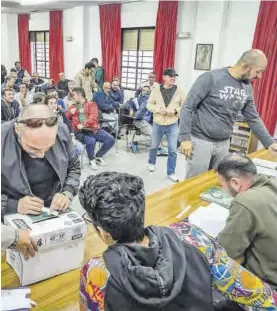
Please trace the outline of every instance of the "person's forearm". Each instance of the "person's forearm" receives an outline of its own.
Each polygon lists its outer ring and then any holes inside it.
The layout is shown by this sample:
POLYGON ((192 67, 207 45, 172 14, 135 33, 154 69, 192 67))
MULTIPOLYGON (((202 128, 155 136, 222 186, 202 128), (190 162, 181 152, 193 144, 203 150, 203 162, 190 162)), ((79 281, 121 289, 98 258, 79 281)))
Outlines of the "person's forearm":
POLYGON ((250 120, 246 120, 255 136, 259 139, 265 148, 267 148, 274 143, 274 141, 272 137, 271 137, 264 124, 260 117, 256 117, 256 118, 250 120))
POLYGON ((187 141, 191 140, 191 126, 192 122, 193 110, 191 107, 193 105, 189 105, 185 103, 181 108, 180 113, 180 132, 179 137, 180 141, 187 141))

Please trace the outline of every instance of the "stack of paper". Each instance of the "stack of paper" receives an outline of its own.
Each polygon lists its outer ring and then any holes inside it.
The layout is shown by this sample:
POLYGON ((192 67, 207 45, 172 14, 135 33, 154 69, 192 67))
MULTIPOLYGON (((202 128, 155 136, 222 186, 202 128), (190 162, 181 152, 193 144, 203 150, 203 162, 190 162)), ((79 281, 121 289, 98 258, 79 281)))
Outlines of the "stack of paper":
POLYGON ((266 160, 255 158, 254 157, 253 161, 257 168, 257 169, 258 174, 260 174, 277 178, 277 162, 266 160))
POLYGON ((209 235, 215 238, 221 230, 225 227, 226 221, 229 215, 229 211, 221 206, 215 203, 213 203, 205 207, 200 207, 192 213, 189 217, 189 222, 196 226, 200 228, 204 231, 209 235))
POLYGON ((33 306, 37 304, 27 297, 30 293, 32 291, 28 288, 17 288, 19 289, 5 290, 1 290, 1 309, 2 311, 23 310, 30 310, 33 306))
POLYGON ((204 200, 209 202, 213 202, 218 204, 226 208, 230 208, 232 202, 234 198, 232 197, 223 190, 223 189, 215 187, 212 187, 205 192, 200 194, 200 198, 204 200))

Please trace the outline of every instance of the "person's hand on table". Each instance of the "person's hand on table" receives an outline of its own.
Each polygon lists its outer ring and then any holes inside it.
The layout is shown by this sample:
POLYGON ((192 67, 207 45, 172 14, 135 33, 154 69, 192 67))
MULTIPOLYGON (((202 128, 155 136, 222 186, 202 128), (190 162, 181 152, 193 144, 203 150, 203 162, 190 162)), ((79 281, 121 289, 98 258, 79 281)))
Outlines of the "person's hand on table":
POLYGON ((50 209, 51 211, 56 210, 66 210, 69 206, 70 203, 70 199, 65 195, 61 193, 56 193, 53 198, 51 204, 50 209))
POLYGON ((78 124, 77 127, 79 130, 83 129, 84 127, 84 125, 82 124, 78 124))
POLYGON ((18 242, 15 248, 18 252, 22 253, 26 261, 27 260, 28 260, 30 256, 33 257, 35 256, 35 252, 38 251, 38 248, 36 243, 32 238, 30 235, 30 231, 20 230, 18 232, 18 242))
POLYGON ((187 157, 185 158, 190 158, 192 154, 193 146, 191 141, 182 141, 181 144, 181 152, 187 157))
POLYGON ((42 209, 44 205, 44 201, 37 197, 31 196, 25 196, 18 201, 18 205, 17 209, 18 213, 25 214, 27 214, 38 215, 42 213, 42 209))
POLYGON ((277 143, 273 143, 270 147, 269 145, 269 148, 268 148, 270 152, 273 156, 277 156, 277 143))

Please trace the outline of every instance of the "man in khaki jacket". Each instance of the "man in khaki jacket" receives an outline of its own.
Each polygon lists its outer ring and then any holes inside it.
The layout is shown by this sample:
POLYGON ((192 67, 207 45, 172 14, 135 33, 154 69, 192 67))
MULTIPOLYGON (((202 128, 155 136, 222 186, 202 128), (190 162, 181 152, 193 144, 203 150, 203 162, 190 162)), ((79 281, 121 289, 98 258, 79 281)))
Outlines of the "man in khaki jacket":
POLYGON ((158 87, 153 89, 147 104, 147 109, 153 113, 153 130, 148 162, 149 166, 148 168, 150 172, 154 171, 156 162, 157 150, 161 142, 163 135, 166 135, 168 148, 167 174, 168 178, 174 182, 178 182, 179 180, 175 174, 177 155, 177 145, 179 132, 178 125, 178 121, 181 107, 185 99, 184 93, 179 87, 175 85, 176 76, 178 75, 173 68, 167 68, 163 74, 164 83, 158 87))
POLYGON ((92 62, 88 62, 90 63, 85 64, 85 68, 80 71, 76 76, 74 80, 75 82, 75 86, 78 86, 84 88, 86 96, 86 98, 88 101, 92 101, 93 92, 95 87, 96 87, 94 75, 95 67, 93 63, 92 62))

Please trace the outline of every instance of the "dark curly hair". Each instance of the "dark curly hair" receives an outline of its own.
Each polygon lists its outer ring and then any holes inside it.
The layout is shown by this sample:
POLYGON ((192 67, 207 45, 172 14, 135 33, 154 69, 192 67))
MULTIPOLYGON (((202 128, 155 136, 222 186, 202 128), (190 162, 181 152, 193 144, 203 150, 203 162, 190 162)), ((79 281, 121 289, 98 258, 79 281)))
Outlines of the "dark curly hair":
POLYGON ((88 177, 79 191, 79 199, 81 204, 91 218, 94 225, 100 227, 105 231, 110 234, 113 239, 119 243, 139 242, 143 240, 144 234, 144 222, 145 200, 145 196, 143 180, 139 177, 125 173, 111 172, 104 172, 97 175, 88 177))

